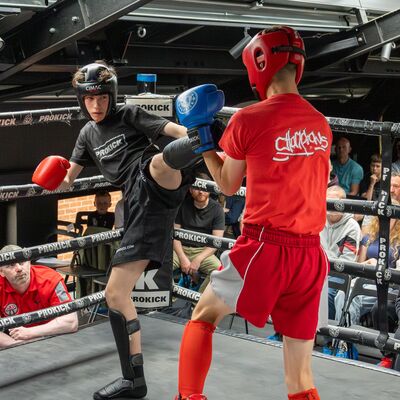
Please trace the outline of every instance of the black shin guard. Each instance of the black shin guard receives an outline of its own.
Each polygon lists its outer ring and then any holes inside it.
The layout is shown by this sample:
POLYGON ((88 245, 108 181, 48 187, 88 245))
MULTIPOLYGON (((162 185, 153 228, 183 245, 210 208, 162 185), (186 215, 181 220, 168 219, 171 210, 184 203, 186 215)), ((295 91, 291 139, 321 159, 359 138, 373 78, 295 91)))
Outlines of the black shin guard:
POLYGON ((184 137, 173 141, 164 148, 163 153, 163 158, 166 164, 173 169, 180 170, 184 169, 191 168, 204 161, 201 155, 193 153, 192 146, 188 137, 184 137))
POLYGON ((120 378, 108 384, 93 394, 94 400, 109 400, 122 397, 125 398, 132 398, 136 399, 145 397, 147 393, 147 388, 144 376, 143 365, 143 357, 141 353, 130 355, 130 341, 129 336, 134 333, 140 330, 139 320, 135 319, 127 322, 125 318, 118 310, 109 309, 109 317, 119 356, 123 378, 120 378))
POLYGON ((120 360, 122 373, 124 379, 132 380, 136 377, 143 376, 143 358, 141 354, 130 355, 130 341, 129 336, 134 333, 140 330, 139 320, 135 319, 127 322, 125 318, 119 311, 113 309, 109 309, 109 317, 118 352, 120 360))

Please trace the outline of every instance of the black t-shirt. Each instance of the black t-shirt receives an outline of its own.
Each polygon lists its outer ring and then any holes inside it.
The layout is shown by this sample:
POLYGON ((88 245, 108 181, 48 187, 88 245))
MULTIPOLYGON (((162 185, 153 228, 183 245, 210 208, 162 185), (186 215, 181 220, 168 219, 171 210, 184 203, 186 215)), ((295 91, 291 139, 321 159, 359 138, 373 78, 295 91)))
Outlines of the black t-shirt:
MULTIPOLYGON (((360 183, 360 192, 359 190, 360 195, 366 192, 367 192, 370 182, 371 173, 368 173, 363 179, 360 183)), ((372 199, 370 199, 374 201, 378 200, 380 187, 380 181, 378 181, 375 185, 373 190, 372 199)))
POLYGON ((107 212, 106 214, 100 214, 96 211, 89 213, 87 219, 87 226, 91 226, 105 228, 112 229, 114 225, 115 215, 115 214, 111 212, 107 212))
MULTIPOLYGON (((184 229, 195 231, 211 235, 213 230, 224 230, 225 226, 225 215, 222 206, 216 201, 210 198, 208 204, 205 208, 201 209, 196 208, 192 197, 188 197, 183 203, 178 212, 175 222, 180 225, 184 229)), ((199 245, 191 244, 191 247, 202 247, 199 245)))
POLYGON ((84 167, 88 165, 93 160, 107 181, 116 186, 122 187, 126 180, 130 175, 131 171, 138 166, 139 160, 145 148, 150 145, 150 140, 155 140, 158 135, 162 133, 165 126, 169 121, 161 117, 148 113, 139 107, 132 105, 125 105, 118 108, 117 112, 99 123, 90 120, 81 130, 75 145, 70 161, 84 167))

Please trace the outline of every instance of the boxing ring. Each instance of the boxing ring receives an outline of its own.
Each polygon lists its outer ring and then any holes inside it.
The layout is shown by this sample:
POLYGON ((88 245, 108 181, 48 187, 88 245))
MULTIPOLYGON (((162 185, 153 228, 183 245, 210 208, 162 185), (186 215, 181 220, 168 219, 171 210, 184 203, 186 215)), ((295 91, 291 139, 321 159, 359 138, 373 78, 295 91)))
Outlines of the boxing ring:
MULTIPOLYGON (((54 337, 1 351, 0 399, 23 398, 36 399, 90 399, 93 391, 121 374, 113 337, 108 323, 96 323, 73 334, 54 337)), ((254 398, 284 398, 281 345, 254 336, 237 334, 219 329, 215 337, 214 355, 211 373, 207 380, 205 391, 210 398, 229 398, 233 399, 254 398)), ((382 182, 378 201, 343 200, 327 201, 328 210, 378 216, 380 223, 380 250, 377 266, 354 263, 333 259, 329 259, 332 270, 376 280, 380 315, 386 316, 388 285, 400 283, 400 271, 388 269, 389 235, 389 218, 400 218, 400 207, 389 203, 392 141, 400 136, 400 124, 333 118, 327 118, 334 132, 380 136, 382 147, 382 182)), ((326 356, 314 351, 313 364, 316 383, 323 399, 352 398, 369 398, 392 399, 399 394, 399 372, 375 367, 369 364, 326 356)), ((156 312, 141 316, 143 348, 146 376, 149 388, 148 399, 170 399, 176 393, 178 350, 183 327, 181 320, 156 312)), ((0 255, 0 266, 14 261, 25 261, 91 247, 121 239, 122 230, 115 230, 79 238, 46 244, 0 255)), ((320 329, 320 334, 396 353, 400 353, 400 341, 389 337, 386 318, 380 318, 379 331, 365 331, 329 325, 320 329)), ((0 331, 50 318, 97 305, 104 300, 104 290, 61 306, 0 319, 0 331)), ((14 125, 28 125, 62 119, 56 115, 68 115, 68 120, 82 118, 77 108, 15 113, 1 113, 0 118, 13 118, 14 125), (53 114, 53 119, 41 119, 42 114, 53 114)), ((177 229, 173 236, 185 243, 200 243, 223 250, 233 247, 234 240, 177 229)), ((63 191, 50 192, 31 184, 0 187, 0 201, 12 201, 19 198, 49 195, 63 191)), ((111 186, 100 176, 76 180, 68 192, 80 191, 111 186)), ((178 297, 197 302, 200 294, 174 285, 172 291, 178 297)), ((198 179, 193 186, 218 194, 219 190, 215 183, 198 179)), ((222 118, 229 118, 237 109, 225 108, 219 113, 222 118)), ((246 188, 241 188, 236 195, 245 196, 246 188)))
MULTIPOLYGON (((120 367, 110 325, 106 322, 85 328, 74 334, 64 335, 2 351, 0 355, 0 397, 5 400, 12 399, 63 400, 76 399, 83 400, 90 399, 92 393, 105 383, 120 375, 120 367)), ((214 353, 210 376, 207 379, 205 391, 210 399, 284 399, 282 351, 279 345, 248 335, 230 334, 226 331, 218 330, 214 336, 214 353)), ((381 400, 391 400, 397 398, 399 394, 398 374, 372 368, 369 364, 357 363, 326 356, 315 352, 313 359, 314 374, 322 400, 335 400, 339 398, 360 399, 371 399, 379 396, 381 400)), ((149 391, 145 399, 172 399, 176 393, 178 356, 183 324, 179 319, 162 314, 157 313, 147 316, 140 316, 141 321, 145 373, 149 391)))

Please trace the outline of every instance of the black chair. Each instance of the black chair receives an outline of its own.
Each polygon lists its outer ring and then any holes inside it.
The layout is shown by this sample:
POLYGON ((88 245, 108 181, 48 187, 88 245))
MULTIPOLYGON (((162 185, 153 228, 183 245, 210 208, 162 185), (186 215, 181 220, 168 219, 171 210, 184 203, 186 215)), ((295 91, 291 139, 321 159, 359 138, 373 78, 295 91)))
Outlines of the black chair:
POLYGON ((77 212, 75 220, 75 226, 80 227, 81 231, 82 233, 84 229, 83 225, 86 225, 87 227, 88 219, 88 215, 93 211, 79 211, 81 212, 77 212))

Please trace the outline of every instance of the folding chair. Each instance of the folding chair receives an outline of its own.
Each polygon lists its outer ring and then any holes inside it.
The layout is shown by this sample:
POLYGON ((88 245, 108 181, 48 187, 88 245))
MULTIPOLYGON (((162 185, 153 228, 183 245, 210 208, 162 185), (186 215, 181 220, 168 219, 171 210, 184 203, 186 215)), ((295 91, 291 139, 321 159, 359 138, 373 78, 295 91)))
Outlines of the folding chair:
POLYGON ((346 315, 344 312, 345 307, 351 291, 351 282, 352 278, 351 275, 331 270, 328 275, 336 279, 335 281, 328 279, 328 286, 329 288, 344 292, 344 300, 343 307, 341 311, 341 316, 339 320, 338 326, 344 326, 346 315))

